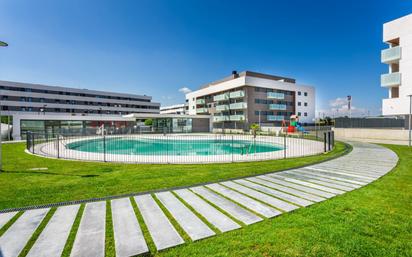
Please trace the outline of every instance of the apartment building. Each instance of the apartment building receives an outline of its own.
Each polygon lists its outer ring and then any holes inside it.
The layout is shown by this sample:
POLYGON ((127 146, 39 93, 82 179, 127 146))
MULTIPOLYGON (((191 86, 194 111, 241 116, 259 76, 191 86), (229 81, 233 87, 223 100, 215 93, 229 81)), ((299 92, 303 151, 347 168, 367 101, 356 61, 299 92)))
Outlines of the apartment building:
POLYGON ((188 108, 187 104, 178 104, 174 105, 166 106, 161 106, 160 109, 160 114, 182 114, 180 115, 186 114, 188 108))
POLYGON ((200 115, 204 114, 213 116, 213 129, 222 129, 248 130, 251 124, 256 123, 262 126, 277 127, 282 126, 283 122, 290 120, 290 115, 298 115, 302 123, 313 123, 315 116, 315 87, 296 84, 295 79, 271 75, 248 71, 238 73, 234 71, 231 76, 225 78, 206 85, 195 91, 188 93, 186 97, 188 104, 188 113, 200 115))
POLYGON ((88 126, 97 126, 97 121, 103 121, 115 125, 127 121, 121 116, 133 113, 155 114, 159 114, 160 103, 152 102, 152 97, 144 95, 138 95, 81 89, 25 83, 5 81, 0 81, 0 97, 1 115, 10 117, 11 119, 13 132, 12 137, 15 139, 23 138, 26 131, 39 131, 81 127, 83 123, 88 126))
POLYGON ((45 113, 88 114, 111 115, 122 115, 132 113, 159 113, 160 104, 151 102, 152 97, 144 95, 138 95, 81 89, 34 84, 5 81, 0 81, 0 99, 2 108, 1 110, 3 115, 14 115, 22 112, 27 113, 45 113))
POLYGON ((404 116, 409 114, 409 109, 410 101, 409 96, 412 95, 412 14, 408 15, 386 23, 383 26, 383 42, 387 44, 387 48, 381 51, 381 62, 388 65, 388 72, 381 75, 381 87, 387 89, 388 93, 388 97, 382 101, 382 111, 383 115, 389 115, 404 116))

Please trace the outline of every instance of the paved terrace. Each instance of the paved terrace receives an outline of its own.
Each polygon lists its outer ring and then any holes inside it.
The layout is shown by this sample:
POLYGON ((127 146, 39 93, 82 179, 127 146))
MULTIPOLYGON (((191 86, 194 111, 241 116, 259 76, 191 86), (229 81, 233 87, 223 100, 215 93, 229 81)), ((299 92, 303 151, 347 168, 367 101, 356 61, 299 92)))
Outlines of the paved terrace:
MULTIPOLYGON (((145 238, 151 237, 158 251, 186 243, 184 239, 173 224, 177 223, 192 241, 199 240, 236 229, 298 209, 303 208, 356 189, 368 184, 386 174, 396 165, 398 158, 395 153, 385 147, 364 143, 353 143, 353 151, 346 156, 311 166, 247 178, 170 191, 139 195, 129 198, 110 200, 116 256, 131 256, 147 253, 149 249, 145 238), (135 203, 149 233, 145 235, 142 231, 142 224, 138 220, 131 201, 135 203)), ((86 203, 71 252, 71 256, 105 256, 106 201, 86 203)), ((76 216, 80 209, 80 205, 69 205, 56 208, 57 209, 29 251, 28 256, 60 256, 64 248, 76 216)), ((50 209, 44 208, 25 211, 7 230, 0 238, 0 256, 11 257, 19 255, 50 209)), ((17 212, 0 213, 0 228, 9 224, 17 212)))

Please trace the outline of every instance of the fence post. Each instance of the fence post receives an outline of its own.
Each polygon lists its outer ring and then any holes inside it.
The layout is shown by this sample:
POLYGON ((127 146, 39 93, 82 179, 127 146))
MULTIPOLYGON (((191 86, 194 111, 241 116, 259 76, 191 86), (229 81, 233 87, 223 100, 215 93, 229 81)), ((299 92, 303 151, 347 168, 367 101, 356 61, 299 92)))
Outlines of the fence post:
POLYGON ((35 148, 34 150, 35 146, 35 138, 33 133, 31 131, 30 133, 32 144, 32 152, 34 155, 35 152, 35 148))
MULTIPOLYGON (((169 165, 169 146, 168 137, 165 132, 164 134, 166 145, 166 151, 167 149, 166 156, 166 161, 169 165)), ((166 130, 164 127, 164 131, 166 130)))
POLYGON ((103 155, 104 159, 104 162, 106 162, 106 138, 104 133, 103 136, 103 149, 104 157, 103 155))
POLYGON ((26 132, 26 148, 29 152, 30 150, 30 143, 29 132, 26 132))
POLYGON ((332 150, 331 149, 331 133, 329 130, 328 135, 328 151, 332 150))
POLYGON ((286 154, 287 156, 286 151, 286 134, 284 134, 284 141, 283 139, 284 143, 283 145, 284 149, 284 157, 286 160, 286 154))
POLYGON ((57 157, 59 160, 60 156, 60 150, 59 152, 60 147, 58 146, 60 146, 60 142, 59 141, 60 137, 58 133, 57 136, 57 157))
POLYGON ((231 135, 231 153, 232 157, 231 155, 232 159, 231 157, 233 163, 234 159, 233 161, 233 155, 234 141, 233 135, 231 135))
POLYGON ((326 144, 327 139, 326 132, 322 133, 324 134, 324 152, 326 152, 327 151, 326 144))

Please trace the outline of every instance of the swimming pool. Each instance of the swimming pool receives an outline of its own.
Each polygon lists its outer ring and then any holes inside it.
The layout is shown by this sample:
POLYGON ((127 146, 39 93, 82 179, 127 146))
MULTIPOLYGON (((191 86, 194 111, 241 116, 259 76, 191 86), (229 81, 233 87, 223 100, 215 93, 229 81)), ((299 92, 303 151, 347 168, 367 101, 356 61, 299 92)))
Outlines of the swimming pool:
POLYGON ((270 152, 282 150, 284 148, 276 144, 258 141, 251 138, 250 140, 228 139, 199 139, 171 138, 123 138, 119 138, 95 139, 77 141, 67 144, 66 148, 73 150, 84 152, 113 154, 132 155, 164 155, 187 156, 208 156, 212 155, 245 154, 270 152))
POLYGON ((141 134, 107 135, 62 136, 53 138, 33 140, 27 149, 30 153, 53 158, 92 161, 131 163, 185 164, 219 163, 270 160, 304 156, 318 154, 325 151, 324 142, 314 140, 282 136, 248 135, 220 134, 188 134, 141 134))

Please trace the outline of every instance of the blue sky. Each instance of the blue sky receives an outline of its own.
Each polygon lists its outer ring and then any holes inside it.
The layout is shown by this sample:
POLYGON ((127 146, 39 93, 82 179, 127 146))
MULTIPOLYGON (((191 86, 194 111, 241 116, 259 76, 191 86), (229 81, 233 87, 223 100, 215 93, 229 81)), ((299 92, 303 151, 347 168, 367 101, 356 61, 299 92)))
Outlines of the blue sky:
POLYGON ((43 1, 1 0, 0 5, 0 39, 8 42, 10 46, 0 50, 0 80, 8 80, 153 95, 154 100, 166 105, 183 102, 185 97, 178 89, 185 87, 196 89, 203 84, 229 75, 232 70, 247 70, 293 77, 300 83, 314 85, 317 90, 317 111, 329 111, 333 105, 340 106, 344 104, 343 98, 350 94, 358 114, 380 114, 381 98, 386 97, 387 91, 380 88, 380 74, 386 71, 386 66, 380 63, 380 52, 385 46, 382 42, 382 23, 412 13, 412 1, 399 0, 375 1, 309 1, 305 0, 277 1, 221 1, 217 0, 199 1, 170 0, 166 1, 145 0, 131 1, 87 1, 73 0, 43 1))

